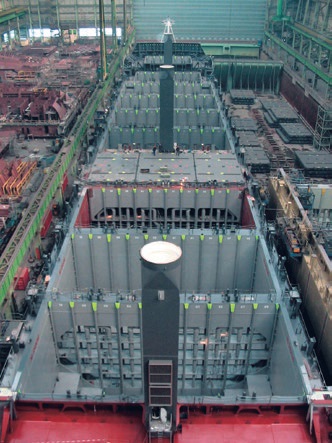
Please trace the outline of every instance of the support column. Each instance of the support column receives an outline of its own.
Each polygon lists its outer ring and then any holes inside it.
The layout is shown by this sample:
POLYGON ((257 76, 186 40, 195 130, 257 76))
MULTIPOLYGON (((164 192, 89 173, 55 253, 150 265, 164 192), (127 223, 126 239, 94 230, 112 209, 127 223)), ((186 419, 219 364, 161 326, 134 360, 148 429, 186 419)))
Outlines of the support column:
POLYGON ((208 363, 209 351, 210 329, 210 321, 212 305, 211 303, 207 303, 206 320, 206 332, 205 336, 206 338, 204 354, 204 359, 205 363, 203 369, 203 374, 202 389, 201 394, 204 395, 208 395, 208 388, 209 380, 210 380, 208 376, 208 363))
POLYGON ((255 330, 254 327, 255 316, 258 305, 257 303, 254 303, 253 306, 252 314, 250 323, 249 339, 248 345, 247 354, 245 365, 245 370, 244 372, 246 377, 248 374, 248 372, 251 354, 252 348, 253 338, 255 330))
POLYGON ((52 308, 52 301, 48 301, 48 310, 50 321, 52 335, 54 346, 56 357, 57 364, 60 364, 60 359, 59 350, 56 338, 56 332, 55 325, 52 308))
POLYGON ((259 238, 256 234, 255 250, 253 259, 251 265, 251 272, 250 287, 250 291, 253 292, 254 290, 256 274, 257 267, 257 263, 259 247, 259 238))
POLYGON ((30 30, 32 34, 32 42, 34 42, 33 24, 32 22, 31 5, 31 0, 29 0, 28 14, 29 16, 29 24, 30 30))
POLYGON ((102 366, 102 361, 100 343, 100 338, 98 321, 97 314, 97 302, 92 302, 92 308, 94 321, 94 325, 96 333, 96 342, 97 348, 98 362, 99 372, 100 382, 100 386, 103 390, 104 388, 104 384, 102 366))
POLYGON ((184 394, 185 390, 186 370, 186 359, 187 339, 187 318, 189 305, 188 303, 184 303, 183 318, 183 349, 183 364, 182 385, 182 395, 184 394))
POLYGON ((227 381, 228 367, 230 356, 230 348, 232 332, 233 315, 235 310, 235 303, 230 303, 229 305, 230 309, 229 318, 228 331, 228 335, 226 349, 226 354, 225 365, 223 373, 222 394, 223 396, 225 391, 227 381))
POLYGON ((75 279, 75 288, 78 289, 78 283, 79 279, 77 274, 77 268, 76 264, 77 256, 76 246, 74 238, 75 238, 75 234, 72 234, 71 237, 71 246, 73 258, 74 273, 75 279))
POLYGON ((225 229, 227 229, 228 215, 228 198, 230 191, 231 190, 227 189, 224 191, 226 192, 225 197, 225 214, 224 223, 225 229))
POLYGON ((75 0, 75 19, 77 34, 79 37, 79 29, 78 14, 78 4, 77 0, 75 0))
POLYGON ((223 235, 219 235, 218 237, 217 256, 216 268, 215 285, 215 291, 218 291, 219 289, 219 284, 218 286, 219 281, 218 276, 219 278, 219 270, 220 264, 221 258, 220 260, 221 254, 222 245, 223 239, 223 235))
POLYGON ((116 8, 116 0, 111 0, 112 2, 111 8, 112 18, 111 16, 112 24, 112 49, 115 50, 117 49, 117 38, 116 29, 117 25, 116 8))
POLYGON ((120 302, 116 302, 115 304, 116 312, 116 319, 117 339, 118 346, 119 362, 119 376, 120 392, 123 396, 124 395, 123 374, 123 357, 122 352, 121 331, 121 317, 120 310, 121 306, 120 302))
POLYGON ((74 309, 75 303, 72 301, 69 302, 71 317, 73 329, 73 335, 75 350, 76 351, 77 363, 78 372, 81 374, 82 373, 80 357, 79 346, 79 341, 77 335, 77 326, 75 317, 75 313, 74 309))
POLYGON ((122 45, 124 45, 126 41, 127 37, 127 19, 126 4, 126 0, 123 0, 123 26, 122 41, 122 45))
POLYGON ((114 291, 113 283, 114 279, 113 274, 113 266, 111 254, 111 244, 110 246, 111 240, 111 234, 107 233, 106 235, 107 245, 107 256, 108 260, 109 278, 109 289, 111 292, 114 291))
POLYGON ((104 0, 99 0, 99 16, 100 20, 99 24, 100 32, 100 47, 101 67, 100 80, 104 82, 107 76, 107 68, 106 49, 106 45, 105 24, 104 1, 104 0))
POLYGON ((59 3, 58 0, 56 0, 56 8, 57 24, 59 32, 61 32, 60 19, 59 7, 59 3))
POLYGON ((38 20, 39 28, 41 31, 42 27, 41 20, 40 5, 39 0, 37 2, 37 6, 38 20))
POLYGON ((89 242, 88 240, 89 248, 89 253, 90 263, 92 275, 92 285, 95 290, 96 288, 96 274, 95 272, 96 268, 94 255, 93 238, 93 234, 89 233, 88 236, 89 242))

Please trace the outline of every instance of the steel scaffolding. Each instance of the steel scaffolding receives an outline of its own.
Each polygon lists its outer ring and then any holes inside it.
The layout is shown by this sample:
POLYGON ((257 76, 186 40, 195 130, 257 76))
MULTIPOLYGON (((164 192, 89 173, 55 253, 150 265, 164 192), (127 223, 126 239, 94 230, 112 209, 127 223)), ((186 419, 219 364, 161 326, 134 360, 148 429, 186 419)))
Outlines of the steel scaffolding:
POLYGON ((319 106, 316 123, 314 135, 314 145, 317 150, 331 150, 332 142, 332 105, 328 104, 324 106, 319 106))

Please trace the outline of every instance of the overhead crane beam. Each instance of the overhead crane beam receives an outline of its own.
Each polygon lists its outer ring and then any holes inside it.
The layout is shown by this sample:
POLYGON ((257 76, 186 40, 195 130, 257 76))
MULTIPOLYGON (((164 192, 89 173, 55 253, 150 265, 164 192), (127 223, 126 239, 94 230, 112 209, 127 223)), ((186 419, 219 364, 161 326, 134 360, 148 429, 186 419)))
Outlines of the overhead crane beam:
POLYGON ((320 69, 313 63, 309 60, 300 54, 295 50, 291 47, 269 32, 265 31, 265 36, 288 53, 288 54, 293 56, 297 60, 323 80, 330 86, 332 85, 332 77, 324 72, 320 69))
POLYGON ((110 86, 123 59, 128 51, 135 36, 133 31, 129 39, 129 44, 123 47, 112 63, 109 75, 102 88, 96 88, 91 97, 90 103, 87 105, 77 121, 70 135, 76 138, 67 148, 67 152, 61 151, 57 158, 50 168, 37 193, 27 209, 8 244, 1 258, 0 265, 0 305, 1 305, 11 286, 17 271, 30 246, 32 239, 39 228, 46 211, 72 160, 86 134, 87 127, 93 119, 95 112, 110 86))
POLYGON ((21 7, 16 7, 18 8, 13 8, 1 11, 0 14, 0 24, 6 23, 7 22, 11 20, 19 18, 23 16, 27 13, 28 9, 29 8, 21 7))
POLYGON ((313 30, 311 30, 303 25, 299 24, 300 23, 296 23, 294 24, 288 24, 287 26, 291 28, 293 31, 298 33, 311 40, 319 45, 325 49, 329 51, 332 51, 332 40, 329 38, 320 34, 313 30))

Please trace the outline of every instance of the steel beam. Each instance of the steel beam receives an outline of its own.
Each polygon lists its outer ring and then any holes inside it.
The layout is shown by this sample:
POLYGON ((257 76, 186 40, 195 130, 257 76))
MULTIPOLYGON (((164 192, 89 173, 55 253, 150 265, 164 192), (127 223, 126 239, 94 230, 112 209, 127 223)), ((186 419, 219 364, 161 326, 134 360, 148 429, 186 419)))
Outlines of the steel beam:
POLYGON ((322 47, 323 47, 329 51, 331 51, 332 49, 332 40, 329 38, 320 34, 315 31, 305 27, 304 25, 298 24, 297 23, 293 25, 292 24, 288 24, 288 28, 289 27, 294 31, 306 37, 312 41, 313 41, 322 47))
POLYGON ((307 68, 314 73, 328 84, 329 86, 332 85, 332 77, 322 71, 316 66, 311 62, 304 57, 295 50, 270 33, 266 31, 265 34, 267 38, 268 38, 281 48, 287 52, 288 54, 292 56, 301 63, 307 68))
POLYGON ((28 9, 29 8, 25 8, 21 7, 23 8, 15 8, 0 12, 0 24, 2 24, 12 20, 15 19, 22 17, 27 13, 28 9))

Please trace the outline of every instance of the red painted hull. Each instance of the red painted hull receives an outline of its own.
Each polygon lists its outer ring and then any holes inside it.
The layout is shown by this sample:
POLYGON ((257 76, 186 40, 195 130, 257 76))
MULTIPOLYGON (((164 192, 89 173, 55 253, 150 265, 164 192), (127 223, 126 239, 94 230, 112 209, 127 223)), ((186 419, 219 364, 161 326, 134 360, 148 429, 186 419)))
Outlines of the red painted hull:
MULTIPOLYGON (((92 406, 85 410, 78 409, 70 409, 62 410, 55 405, 49 405, 40 410, 37 406, 27 405, 16 405, 17 419, 12 421, 4 443, 40 443, 44 442, 53 443, 85 443, 89 442, 102 443, 147 443, 148 439, 142 421, 142 409, 138 406, 126 406, 119 408, 115 411, 111 407, 102 409, 97 404, 96 409, 92 406)), ((314 437, 309 435, 309 429, 305 418, 307 409, 299 407, 281 412, 270 410, 265 412, 247 411, 235 413, 231 410, 212 411, 208 414, 199 409, 190 409, 187 418, 181 420, 181 430, 174 435, 173 443, 230 443, 234 442, 251 443, 257 442, 272 443, 306 443, 317 441, 314 437)), ((324 432, 325 438, 319 441, 327 441, 327 428, 324 432)), ((151 439, 153 443, 159 442, 163 440, 151 439)))

